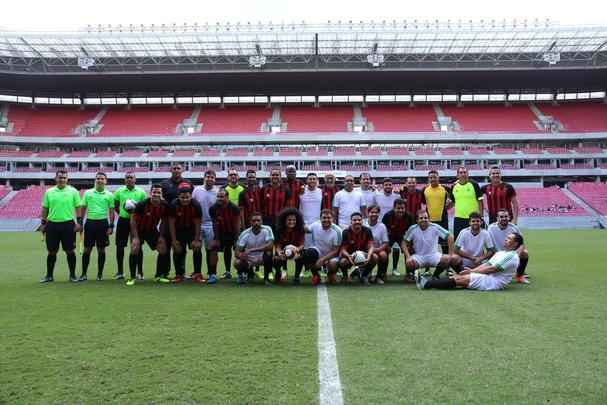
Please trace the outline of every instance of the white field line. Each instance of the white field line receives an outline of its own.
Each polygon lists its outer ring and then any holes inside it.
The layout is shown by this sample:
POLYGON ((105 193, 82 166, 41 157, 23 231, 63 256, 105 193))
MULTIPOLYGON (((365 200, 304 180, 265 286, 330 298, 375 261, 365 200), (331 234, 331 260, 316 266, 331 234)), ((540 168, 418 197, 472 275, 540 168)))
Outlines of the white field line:
POLYGON ((327 290, 325 286, 321 285, 317 290, 318 326, 319 375, 320 395, 320 405, 343 405, 343 399, 342 390, 336 354, 336 346, 333 331, 331 313, 327 290))

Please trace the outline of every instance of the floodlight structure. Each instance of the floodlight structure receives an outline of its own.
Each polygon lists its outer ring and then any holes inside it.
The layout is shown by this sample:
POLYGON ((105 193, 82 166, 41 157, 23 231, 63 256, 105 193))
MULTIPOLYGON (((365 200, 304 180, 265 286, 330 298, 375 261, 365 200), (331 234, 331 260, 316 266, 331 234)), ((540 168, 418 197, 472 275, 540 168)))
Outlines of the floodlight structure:
POLYGON ((255 47, 257 54, 249 57, 249 66, 253 68, 257 68, 257 69, 261 68, 266 64, 267 60, 267 59, 262 53, 262 52, 261 48, 259 44, 256 44, 255 47))
POLYGON ((374 43, 373 48, 371 54, 367 55, 367 61, 372 67, 376 68, 382 66, 384 63, 384 55, 378 53, 378 42, 374 43))

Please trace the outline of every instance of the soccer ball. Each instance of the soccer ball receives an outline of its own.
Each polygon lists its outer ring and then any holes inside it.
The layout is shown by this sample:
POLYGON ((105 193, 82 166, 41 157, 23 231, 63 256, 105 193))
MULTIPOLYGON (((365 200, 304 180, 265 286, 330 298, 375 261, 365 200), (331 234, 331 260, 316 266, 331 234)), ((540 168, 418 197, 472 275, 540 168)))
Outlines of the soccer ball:
POLYGON ((362 251, 358 250, 360 251, 355 251, 353 255, 353 260, 355 264, 359 264, 363 263, 366 259, 366 253, 362 251))
POLYGON ((295 255, 296 249, 296 247, 292 245, 287 245, 284 250, 285 255, 287 258, 288 259, 293 259, 295 255))
POLYGON ((129 200, 126 200, 124 207, 127 212, 132 212, 135 208, 137 203, 133 200, 131 199, 127 199, 129 200))

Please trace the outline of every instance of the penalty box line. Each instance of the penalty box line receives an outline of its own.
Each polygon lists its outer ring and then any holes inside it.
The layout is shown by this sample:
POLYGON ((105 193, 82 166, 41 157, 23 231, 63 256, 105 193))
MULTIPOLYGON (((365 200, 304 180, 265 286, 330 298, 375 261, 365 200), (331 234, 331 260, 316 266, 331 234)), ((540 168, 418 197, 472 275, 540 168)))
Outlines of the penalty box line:
POLYGON ((320 285, 317 290, 318 333, 319 371, 320 401, 320 405, 343 405, 343 397, 336 353, 336 345, 334 337, 330 305, 326 286, 320 285))

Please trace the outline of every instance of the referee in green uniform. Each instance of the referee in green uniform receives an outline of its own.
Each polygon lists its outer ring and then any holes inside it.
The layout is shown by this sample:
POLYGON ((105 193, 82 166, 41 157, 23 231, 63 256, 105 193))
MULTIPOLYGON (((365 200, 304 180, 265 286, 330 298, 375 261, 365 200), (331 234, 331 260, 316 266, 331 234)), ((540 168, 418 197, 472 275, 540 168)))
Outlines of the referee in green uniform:
POLYGON ((53 277, 57 254, 60 243, 66 254, 69 270, 69 281, 77 282, 76 274, 75 235, 81 230, 82 222, 79 191, 68 185, 68 173, 64 170, 58 170, 55 177, 56 185, 45 192, 42 203, 41 220, 41 231, 45 236, 47 252, 47 275, 39 282, 46 283, 54 281, 53 277))
POLYGON ((95 176, 95 187, 84 192, 82 200, 82 216, 86 216, 86 221, 84 227, 84 251, 82 257, 82 273, 78 281, 86 281, 91 252, 93 247, 97 246, 97 260, 98 266, 97 281, 103 280, 103 272, 106 256, 105 249, 109 244, 109 236, 112 233, 114 225, 114 198, 111 192, 106 189, 107 179, 107 175, 102 172, 97 172, 95 176))
MULTIPOLYGON (((125 210, 125 204, 127 200, 132 200, 137 203, 147 198, 146 192, 141 188, 136 185, 136 175, 132 172, 125 173, 125 185, 116 190, 114 194, 114 208, 119 217, 117 222, 115 239, 116 245, 117 272, 114 277, 116 279, 124 279, 124 252, 129 240, 130 234, 130 222, 131 214, 125 210)), ((138 262, 139 276, 142 277, 142 264, 138 262)), ((143 258, 141 255, 141 262, 143 258)))
POLYGON ((457 169, 457 179, 452 188, 452 193, 454 204, 454 211, 455 209, 453 234, 455 240, 462 229, 469 227, 469 220, 470 214, 474 212, 481 213, 481 206, 483 195, 478 183, 468 178, 468 172, 466 168, 462 166, 457 169))

